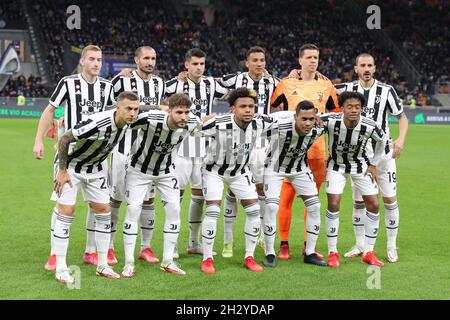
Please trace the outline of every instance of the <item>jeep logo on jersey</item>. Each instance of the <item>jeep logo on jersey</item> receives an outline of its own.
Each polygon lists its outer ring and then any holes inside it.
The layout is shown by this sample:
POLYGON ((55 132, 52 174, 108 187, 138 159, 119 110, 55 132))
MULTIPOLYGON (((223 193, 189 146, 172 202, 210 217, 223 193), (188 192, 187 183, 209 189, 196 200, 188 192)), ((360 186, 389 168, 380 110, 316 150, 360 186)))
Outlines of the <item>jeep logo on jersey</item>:
POLYGON ((207 107, 209 103, 208 99, 194 98, 196 99, 192 99, 192 102, 196 107, 199 106, 207 107))
POLYGON ((160 141, 153 145, 153 151, 158 152, 156 153, 166 154, 172 152, 173 148, 177 145, 176 144, 166 143, 160 141))
POLYGON ((83 99, 79 104, 80 107, 84 107, 85 106, 93 108, 97 108, 98 109, 102 108, 102 103, 100 102, 89 100, 83 99))
POLYGON ((152 97, 140 96, 139 98, 139 102, 144 104, 155 105, 157 104, 157 99, 156 97, 152 97))
POLYGON ((264 106, 264 101, 266 101, 267 97, 267 95, 265 94, 259 94, 258 92, 257 97, 258 102, 259 100, 259 105, 262 106, 264 106))
POLYGON ((367 106, 363 108, 363 111, 366 116, 371 117, 375 114, 375 109, 373 108, 367 107, 367 106))

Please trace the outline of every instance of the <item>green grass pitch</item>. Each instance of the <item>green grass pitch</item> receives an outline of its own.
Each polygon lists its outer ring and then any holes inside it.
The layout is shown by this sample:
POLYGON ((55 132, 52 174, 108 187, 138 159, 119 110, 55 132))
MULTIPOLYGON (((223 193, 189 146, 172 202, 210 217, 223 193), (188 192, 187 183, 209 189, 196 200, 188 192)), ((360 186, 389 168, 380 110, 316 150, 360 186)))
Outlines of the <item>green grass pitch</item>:
MULTIPOLYGON (((380 271, 380 289, 368 289, 367 282, 372 275, 361 261, 341 258, 340 269, 322 268, 303 264, 300 246, 303 240, 303 205, 296 200, 290 241, 292 254, 291 261, 278 261, 277 268, 255 274, 243 268, 244 242, 243 232, 244 212, 240 209, 235 230, 235 257, 228 259, 216 256, 217 274, 210 276, 199 271, 201 256, 187 256, 185 250, 188 234, 187 215, 188 201, 186 196, 182 208, 182 230, 179 238, 180 264, 187 273, 185 277, 174 276, 160 271, 158 265, 148 265, 137 259, 135 278, 114 280, 96 277, 94 267, 83 265, 81 261, 85 243, 85 227, 86 205, 79 199, 75 221, 72 226, 67 263, 81 267, 80 289, 70 290, 54 281, 54 274, 43 269, 49 250, 49 234, 50 216, 53 205, 49 198, 52 187, 52 169, 53 147, 50 138, 45 141, 45 159, 39 162, 33 158, 32 151, 37 120, 21 120, 1 119, 0 124, 1 155, 0 160, 0 244, 1 248, 0 299, 243 299, 450 299, 450 260, 448 250, 450 239, 449 224, 450 202, 449 192, 450 126, 411 126, 402 156, 397 163, 400 216, 400 228, 398 240, 400 263, 387 265, 380 271)), ((338 247, 342 255, 353 243, 353 233, 351 225, 351 201, 348 183, 342 202, 340 232, 338 247)), ((162 229, 164 214, 159 201, 156 207, 156 225, 153 242, 153 247, 157 256, 162 257, 162 229)), ((386 258, 384 216, 383 210, 376 250, 380 258, 386 258)), ((119 263, 115 268, 119 273, 124 263, 122 233, 118 232, 116 246, 119 263)), ((223 239, 223 217, 219 221, 215 249, 220 255, 223 239)), ((326 237, 322 228, 317 248, 326 253, 326 237)), ((255 258, 262 263, 263 255, 261 247, 256 249, 255 258)), ((325 197, 322 189, 322 227, 324 222, 325 197)), ((399 128, 392 126, 393 137, 399 128)), ((125 211, 122 207, 120 224, 125 211)))

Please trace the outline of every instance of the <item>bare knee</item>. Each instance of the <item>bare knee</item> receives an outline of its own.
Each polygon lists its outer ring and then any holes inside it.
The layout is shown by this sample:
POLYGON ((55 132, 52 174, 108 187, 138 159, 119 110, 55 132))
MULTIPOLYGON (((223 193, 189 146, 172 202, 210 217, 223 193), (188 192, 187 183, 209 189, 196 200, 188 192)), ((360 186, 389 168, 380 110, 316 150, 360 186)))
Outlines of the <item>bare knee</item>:
POLYGON ((391 197, 383 197, 383 200, 384 204, 392 204, 396 202, 397 201, 397 197, 395 196, 391 197))
POLYGON ((94 211, 97 214, 105 214, 111 212, 111 209, 109 205, 107 204, 95 203, 91 202, 89 205, 94 211))
POLYGON ((258 196, 263 197, 265 197, 264 189, 264 185, 261 183, 262 184, 257 184, 256 187, 256 189, 258 196))
POLYGON ((194 195, 199 196, 203 196, 203 193, 201 189, 191 189, 191 194, 194 195))
POLYGON ((74 216, 75 208, 75 206, 73 205, 63 205, 58 203, 58 213, 65 216, 74 216))
POLYGON ((379 208, 377 195, 372 195, 370 196, 364 196, 364 201, 367 211, 374 213, 378 213, 379 212, 379 208))

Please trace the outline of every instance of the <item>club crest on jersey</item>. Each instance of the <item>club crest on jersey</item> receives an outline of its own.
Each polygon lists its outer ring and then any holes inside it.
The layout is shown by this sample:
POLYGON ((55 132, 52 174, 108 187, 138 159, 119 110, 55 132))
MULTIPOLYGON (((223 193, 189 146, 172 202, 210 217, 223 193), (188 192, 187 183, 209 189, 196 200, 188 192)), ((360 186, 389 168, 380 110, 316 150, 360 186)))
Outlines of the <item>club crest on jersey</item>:
POLYGON ((375 99, 375 103, 379 104, 381 100, 381 95, 376 95, 375 99))
POLYGON ((317 92, 318 96, 319 103, 320 102, 324 101, 323 100, 323 92, 317 92))
POLYGON ((81 92, 81 87, 78 83, 76 86, 75 84, 75 92, 77 93, 81 92))
POLYGON ((105 90, 106 89, 102 88, 101 87, 100 92, 101 97, 105 97, 105 90))
POLYGON ((104 134, 105 139, 110 139, 111 135, 111 132, 105 132, 105 136, 104 134))

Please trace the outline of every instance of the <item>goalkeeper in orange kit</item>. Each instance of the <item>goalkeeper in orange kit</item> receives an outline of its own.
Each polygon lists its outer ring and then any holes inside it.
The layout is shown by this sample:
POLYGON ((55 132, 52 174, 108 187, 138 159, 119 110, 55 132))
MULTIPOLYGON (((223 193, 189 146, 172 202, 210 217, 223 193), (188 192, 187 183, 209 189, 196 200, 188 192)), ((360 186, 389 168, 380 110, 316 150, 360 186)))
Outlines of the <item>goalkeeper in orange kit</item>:
MULTIPOLYGON (((273 93, 271 102, 272 110, 295 110, 298 103, 304 100, 308 100, 314 103, 319 112, 340 112, 336 93, 332 84, 327 78, 317 72, 319 57, 319 48, 312 44, 305 44, 299 50, 299 63, 302 70, 297 72, 297 77, 292 77, 281 80, 273 93)), ((282 260, 286 260, 290 258, 289 244, 289 233, 291 222, 293 201, 295 197, 295 190, 292 186, 286 179, 283 183, 278 214, 278 220, 281 244, 278 258, 282 260)), ((326 149, 324 136, 321 136, 308 151, 308 164, 313 173, 319 193, 321 184, 325 181, 326 173, 326 149)), ((305 229, 303 252, 304 254, 307 234, 305 229)), ((306 208, 304 213, 305 227, 306 225, 306 208)), ((322 259, 324 257, 319 254, 322 259)))

